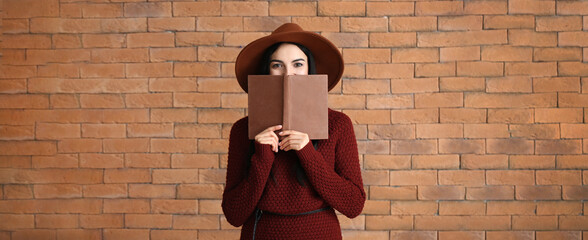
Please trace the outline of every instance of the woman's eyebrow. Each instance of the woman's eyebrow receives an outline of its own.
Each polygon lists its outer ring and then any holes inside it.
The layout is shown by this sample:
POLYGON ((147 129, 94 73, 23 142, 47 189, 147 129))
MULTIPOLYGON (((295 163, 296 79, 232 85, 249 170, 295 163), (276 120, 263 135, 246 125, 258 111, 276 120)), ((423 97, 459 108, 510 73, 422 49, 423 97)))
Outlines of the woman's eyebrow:
POLYGON ((298 59, 296 59, 291 62, 304 61, 306 61, 304 59, 300 58, 298 59))
POLYGON ((273 59, 269 62, 276 62, 283 63, 283 61, 275 59, 273 59))

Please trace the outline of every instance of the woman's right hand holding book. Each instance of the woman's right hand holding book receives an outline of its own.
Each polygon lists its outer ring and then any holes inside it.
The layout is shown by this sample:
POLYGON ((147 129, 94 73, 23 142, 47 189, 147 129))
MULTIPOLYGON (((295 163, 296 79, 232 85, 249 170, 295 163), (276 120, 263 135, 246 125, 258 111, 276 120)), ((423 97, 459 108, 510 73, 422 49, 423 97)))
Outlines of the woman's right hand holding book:
POLYGON ((265 130, 255 136, 255 141, 261 144, 266 144, 271 145, 272 149, 272 151, 277 152, 278 152, 279 148, 278 149, 279 139, 275 132, 276 131, 282 129, 282 125, 276 125, 265 129, 265 130))

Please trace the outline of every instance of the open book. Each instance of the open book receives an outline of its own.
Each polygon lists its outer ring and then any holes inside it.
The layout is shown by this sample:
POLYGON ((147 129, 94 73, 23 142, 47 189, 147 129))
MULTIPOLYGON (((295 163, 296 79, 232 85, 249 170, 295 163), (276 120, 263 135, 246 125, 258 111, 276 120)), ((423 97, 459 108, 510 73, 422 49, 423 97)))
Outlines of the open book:
POLYGON ((253 139, 260 132, 271 126, 282 124, 284 130, 294 130, 308 134, 310 139, 328 139, 328 119, 327 84, 328 80, 327 75, 248 75, 249 139, 253 139))

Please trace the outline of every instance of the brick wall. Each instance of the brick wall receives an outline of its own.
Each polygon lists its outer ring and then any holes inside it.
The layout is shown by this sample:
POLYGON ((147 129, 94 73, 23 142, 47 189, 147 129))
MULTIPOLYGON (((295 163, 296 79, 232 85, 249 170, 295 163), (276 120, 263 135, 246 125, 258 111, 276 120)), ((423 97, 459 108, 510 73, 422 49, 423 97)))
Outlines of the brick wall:
POLYGON ((353 220, 340 217, 344 239, 472 239, 479 240, 526 239, 588 239, 588 54, 588 1, 521 0, 457 1, 243 1, 45 0, 0 0, 2 27, 0 81, 0 239, 64 240, 69 239, 237 239, 240 231, 227 223, 219 206, 225 177, 228 135, 232 122, 246 115, 246 97, 234 79, 234 60, 241 47, 273 30, 284 22, 296 22, 307 30, 320 32, 340 47, 347 65, 343 81, 329 94, 330 107, 344 112, 354 120, 367 198, 363 214, 353 220))

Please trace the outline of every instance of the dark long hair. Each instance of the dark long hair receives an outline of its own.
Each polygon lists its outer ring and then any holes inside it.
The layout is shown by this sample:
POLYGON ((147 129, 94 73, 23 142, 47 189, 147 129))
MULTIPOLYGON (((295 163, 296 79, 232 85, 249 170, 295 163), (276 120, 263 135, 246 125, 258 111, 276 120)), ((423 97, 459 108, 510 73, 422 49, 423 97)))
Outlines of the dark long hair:
POLYGON ((258 74, 261 75, 268 75, 270 71, 271 56, 277 49, 280 45, 286 43, 296 45, 306 56, 308 60, 308 74, 316 74, 316 66, 314 58, 312 53, 309 49, 302 45, 297 43, 289 42, 280 42, 274 44, 267 48, 262 57, 260 68, 258 74))
MULTIPOLYGON (((303 45, 297 43, 289 42, 280 42, 274 44, 267 48, 262 57, 259 73, 261 75, 269 75, 270 71, 271 56, 277 49, 281 44, 287 43, 295 45, 306 55, 308 62, 308 74, 316 74, 316 66, 314 58, 311 51, 303 45)), ((300 185, 304 187, 307 181, 307 177, 299 161, 296 161, 294 164, 293 169, 296 175, 297 180, 300 185)), ((310 140, 316 150, 318 147, 318 140, 310 140)), ((273 168, 270 172, 270 176, 276 184, 277 183, 276 179, 273 173, 273 168)), ((253 144, 250 148, 251 156, 254 149, 253 144)))

